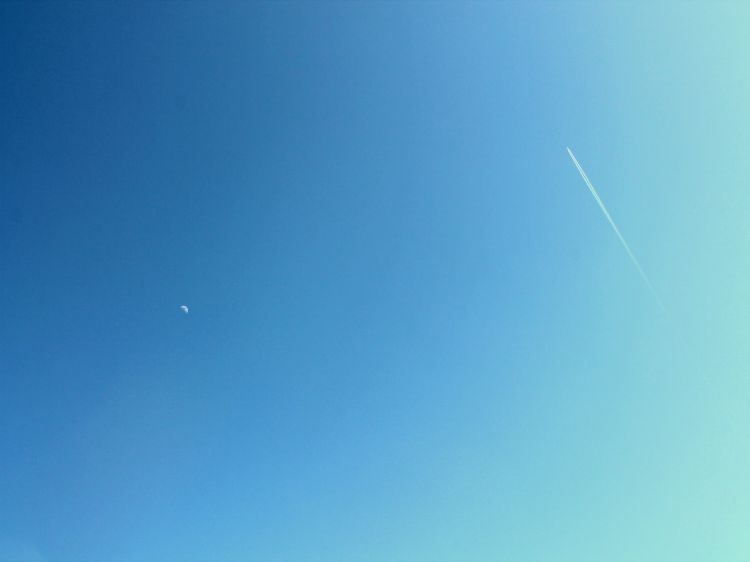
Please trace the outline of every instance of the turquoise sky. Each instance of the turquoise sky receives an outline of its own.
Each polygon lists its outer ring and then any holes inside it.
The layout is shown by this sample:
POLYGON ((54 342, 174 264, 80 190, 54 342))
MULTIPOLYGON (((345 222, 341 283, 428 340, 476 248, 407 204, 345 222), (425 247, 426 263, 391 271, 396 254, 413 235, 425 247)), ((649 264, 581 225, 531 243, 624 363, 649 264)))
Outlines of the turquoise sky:
POLYGON ((499 562, 743 562, 750 559, 750 380, 750 345, 750 158, 750 10, 738 3, 508 3, 350 2, 224 3, 4 2, 0 9, 0 562, 499 562), (564 147, 571 146, 665 304, 661 311, 572 164, 564 147))

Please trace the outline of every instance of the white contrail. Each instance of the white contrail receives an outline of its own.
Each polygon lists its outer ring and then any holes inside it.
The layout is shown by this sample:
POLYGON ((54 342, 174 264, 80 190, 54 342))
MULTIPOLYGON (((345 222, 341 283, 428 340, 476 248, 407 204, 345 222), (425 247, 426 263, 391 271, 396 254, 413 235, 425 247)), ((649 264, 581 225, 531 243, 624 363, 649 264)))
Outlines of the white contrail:
POLYGON ((566 147, 568 153, 590 191, 622 244, 631 260, 637 269, 643 279, 657 300, 662 309, 665 309, 664 305, 661 300, 657 292, 652 284, 613 220, 596 190, 589 179, 570 148, 566 147))

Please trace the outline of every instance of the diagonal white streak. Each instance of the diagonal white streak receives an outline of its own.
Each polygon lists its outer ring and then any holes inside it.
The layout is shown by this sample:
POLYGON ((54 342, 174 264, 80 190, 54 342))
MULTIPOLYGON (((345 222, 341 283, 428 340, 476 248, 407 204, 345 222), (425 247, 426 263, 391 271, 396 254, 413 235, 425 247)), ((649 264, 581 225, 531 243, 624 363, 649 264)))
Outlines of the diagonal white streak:
POLYGON ((570 148, 566 147, 568 153, 592 195, 598 204, 609 223, 622 244, 628 255, 644 281, 659 303, 662 309, 665 308, 655 289, 615 223, 604 204, 601 198, 573 153, 570 148))

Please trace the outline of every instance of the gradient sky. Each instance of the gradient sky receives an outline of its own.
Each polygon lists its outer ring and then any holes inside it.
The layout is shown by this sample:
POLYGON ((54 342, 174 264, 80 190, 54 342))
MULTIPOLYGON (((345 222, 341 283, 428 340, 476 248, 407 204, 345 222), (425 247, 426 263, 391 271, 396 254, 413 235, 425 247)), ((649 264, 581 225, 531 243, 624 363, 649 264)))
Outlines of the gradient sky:
POLYGON ((263 562, 581 562, 744 562, 750 559, 750 345, 750 68, 750 10, 738 4, 472 3, 102 3, 0 3, 0 562, 258 561, 263 562), (570 145, 665 303, 662 311, 621 246, 566 153, 570 145))

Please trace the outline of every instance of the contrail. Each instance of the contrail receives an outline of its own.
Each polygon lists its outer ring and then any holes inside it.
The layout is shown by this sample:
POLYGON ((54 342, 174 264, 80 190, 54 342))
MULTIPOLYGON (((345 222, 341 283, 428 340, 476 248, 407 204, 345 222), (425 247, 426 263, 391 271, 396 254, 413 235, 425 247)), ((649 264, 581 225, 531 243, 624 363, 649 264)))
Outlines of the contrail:
POLYGON ((591 182, 570 148, 566 147, 568 153, 584 181, 622 244, 631 260, 637 269, 639 273, 663 310, 666 310, 657 292, 652 284, 613 220, 598 193, 591 182))

